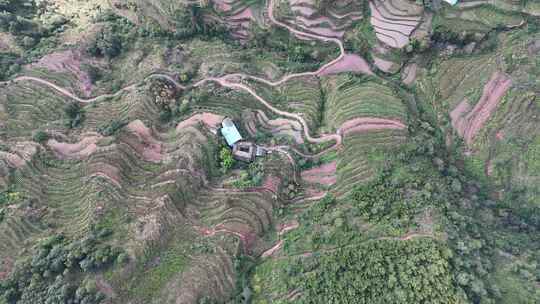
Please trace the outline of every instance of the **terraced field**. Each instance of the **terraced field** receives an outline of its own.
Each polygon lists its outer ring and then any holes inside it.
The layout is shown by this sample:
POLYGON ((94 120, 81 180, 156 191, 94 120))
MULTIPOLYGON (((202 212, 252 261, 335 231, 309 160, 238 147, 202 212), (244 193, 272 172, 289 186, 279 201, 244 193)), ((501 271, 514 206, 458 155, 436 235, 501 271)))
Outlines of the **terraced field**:
POLYGON ((51 130, 63 129, 64 117, 62 110, 67 101, 63 97, 48 89, 36 87, 28 83, 22 83, 6 88, 2 88, 3 92, 0 96, 0 116, 2 119, 0 131, 2 135, 10 138, 24 136, 31 136, 33 130, 42 129, 53 129, 51 130))
POLYGON ((327 110, 324 118, 327 126, 332 130, 336 130, 341 128, 343 124, 357 118, 378 118, 406 122, 406 117, 405 106, 401 100, 392 92, 390 88, 379 83, 375 80, 356 78, 341 76, 329 77, 323 79, 322 84, 327 98, 325 106, 327 110))
MULTIPOLYGON (((538 108, 536 104, 538 84, 522 72, 534 70, 535 61, 529 59, 532 53, 531 44, 518 33, 500 35, 500 44, 494 52, 469 58, 454 58, 442 62, 430 71, 434 74, 423 71, 423 75, 417 83, 417 87, 427 100, 431 101, 435 109, 444 115, 448 115, 457 137, 464 140, 465 164, 479 179, 491 184, 494 197, 504 198, 503 188, 508 191, 522 187, 529 189, 539 179, 535 171, 537 160, 531 156, 536 149, 538 133, 532 126, 537 120, 538 108), (520 137, 519 141, 512 140, 520 137)), ((529 199, 535 194, 529 194, 529 199)))
POLYGON ((343 150, 338 158, 337 165, 337 179, 336 186, 332 189, 332 193, 339 199, 349 199, 349 195, 355 186, 369 181, 379 173, 384 162, 384 153, 391 153, 392 150, 407 141, 407 131, 403 129, 389 130, 381 129, 357 133, 345 137, 343 150))
POLYGON ((286 15, 280 17, 290 24, 294 24, 295 27, 305 32, 331 38, 342 38, 345 32, 352 27, 354 23, 362 18, 362 5, 359 1, 346 0, 326 2, 322 5, 314 1, 304 0, 297 1, 291 0, 288 7, 281 10, 286 11, 286 15))
POLYGON ((451 61, 446 61, 441 64, 434 80, 426 80, 417 84, 422 90, 428 91, 436 86, 439 97, 443 104, 449 108, 453 108, 466 97, 471 101, 473 105, 477 102, 480 97, 481 87, 487 82, 489 77, 497 68, 496 57, 488 55, 471 58, 457 58, 451 61), (462 77, 454 77, 459 74, 462 77))
POLYGON ((409 43, 411 35, 423 20, 423 7, 414 4, 409 1, 403 0, 375 0, 370 2, 371 18, 371 23, 375 30, 378 39, 385 44, 393 48, 403 48, 409 43))
MULTIPOLYGON (((290 278, 305 272, 305 282, 350 284, 328 276, 314 277, 324 260, 328 269, 340 270, 330 257, 358 266, 352 246, 375 247, 386 264, 383 252, 400 246, 418 262, 417 266, 401 261, 402 253, 394 251, 396 261, 414 270, 389 269, 398 274, 427 273, 444 263, 444 282, 423 284, 438 287, 472 299, 491 302, 491 278, 485 273, 497 263, 477 261, 497 242, 505 240, 482 238, 470 211, 469 202, 492 204, 477 194, 481 186, 469 181, 468 173, 475 175, 493 200, 523 197, 536 204, 540 147, 537 68, 538 40, 531 32, 536 5, 508 0, 464 1, 450 9, 447 5, 426 10, 419 4, 405 0, 294 0, 284 1, 232 0, 194 1, 134 0, 103 3, 104 7, 125 15, 138 27, 112 38, 104 34, 95 45, 123 44, 120 54, 92 59, 81 49, 59 50, 9 76, 12 80, 0 84, 0 280, 12 270, 11 260, 19 256, 26 257, 45 236, 62 235, 67 243, 97 234, 105 235, 104 242, 122 248, 122 257, 95 271, 76 271, 77 280, 103 293, 108 303, 251 303, 252 294, 270 296, 259 303, 309 302, 310 285, 285 286, 273 269, 290 278), (251 164, 235 160, 218 128, 224 117, 232 117, 244 139, 254 141, 264 152, 251 164), (465 33, 430 41, 429 35, 447 28, 465 33), (83 63, 99 68, 101 80, 91 81, 82 68, 83 63), (424 249, 429 247, 442 257, 425 268, 424 249), (79 121, 74 125, 67 106, 75 103, 79 121), (456 41, 475 38, 469 51, 456 41), (414 159, 409 166, 401 164, 401 154, 414 159), (387 189, 389 184, 405 188, 404 193, 387 189), (473 238, 456 226, 475 230, 473 238), (434 151, 423 152, 419 138, 434 151), (422 43, 430 42, 431 50, 422 49, 422 43), (476 263, 479 269, 461 269, 476 263), (396 75, 403 65, 403 80, 396 75)), ((504 209, 486 211, 486 226, 509 220, 504 209)), ((382 272, 376 279, 378 286, 394 285, 399 280, 382 272)), ((422 284, 411 285, 390 295, 403 300, 422 284)), ((532 282, 534 274, 518 269, 514 272, 532 282)), ((524 261, 531 255, 517 251, 512 253, 524 261)), ((39 288, 51 292, 50 277, 39 288)), ((336 288, 348 296, 351 286, 336 288)), ((95 24, 110 22, 106 14, 95 24)), ((537 229, 520 222, 519 229, 537 229)), ((387 296, 385 289, 377 289, 377 296, 387 296)))

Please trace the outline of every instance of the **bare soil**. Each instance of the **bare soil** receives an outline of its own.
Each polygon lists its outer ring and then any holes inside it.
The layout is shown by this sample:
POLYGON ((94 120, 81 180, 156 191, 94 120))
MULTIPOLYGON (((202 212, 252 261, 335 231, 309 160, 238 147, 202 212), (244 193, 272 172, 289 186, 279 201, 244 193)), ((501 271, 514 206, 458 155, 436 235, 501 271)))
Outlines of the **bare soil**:
POLYGON ((357 118, 344 122, 338 130, 338 133, 345 135, 353 133, 362 132, 373 130, 390 129, 405 129, 408 127, 401 122, 396 120, 376 118, 365 117, 367 118, 357 118))
POLYGON ((382 59, 378 57, 373 56, 374 63, 377 67, 379 69, 384 72, 390 72, 394 66, 395 65, 394 62, 389 61, 382 59))
POLYGON ((268 175, 264 180, 262 186, 262 188, 269 190, 274 193, 278 193, 280 184, 281 184, 281 179, 278 177, 270 175, 268 175))
POLYGON ((218 128, 225 117, 220 115, 204 112, 206 113, 199 113, 192 116, 186 120, 182 121, 177 125, 176 130, 179 131, 187 127, 197 125, 198 123, 202 123, 211 128, 218 128))
POLYGON ((510 88, 512 84, 512 81, 509 76, 501 72, 497 71, 491 77, 484 87, 483 93, 478 102, 471 111, 471 107, 465 98, 450 114, 453 126, 456 130, 464 139, 467 145, 471 146, 475 137, 497 108, 502 98, 510 88))
POLYGON ((321 166, 306 170, 301 173, 301 176, 303 180, 309 183, 315 183, 325 185, 332 185, 336 183, 337 179, 336 172, 337 162, 333 160, 333 162, 321 165, 321 166))
POLYGON ((153 162, 159 162, 163 159, 162 148, 162 143, 155 139, 151 133, 151 130, 145 126, 143 122, 139 120, 135 120, 127 125, 127 129, 134 133, 140 138, 142 143, 142 147, 137 147, 140 149, 137 149, 145 160, 153 162))
POLYGON ((279 250, 280 250, 283 245, 283 240, 280 240, 272 247, 267 250, 261 254, 261 258, 265 258, 271 256, 279 250))
POLYGON ((19 168, 23 167, 26 163, 26 161, 22 158, 16 154, 3 151, 0 151, 0 159, 5 160, 8 164, 10 166, 14 168, 19 168))
POLYGON ((299 227, 299 222, 296 220, 292 220, 291 222, 283 223, 281 224, 277 227, 278 233, 280 236, 286 233, 299 227))
POLYGON ((370 69, 368 64, 366 60, 359 56, 354 54, 345 54, 341 60, 330 66, 329 66, 322 70, 318 71, 318 76, 322 76, 341 73, 346 72, 360 73, 369 75, 373 75, 373 73, 370 69))
POLYGON ((413 63, 414 64, 407 65, 404 69, 402 75, 402 82, 407 85, 411 85, 416 79, 417 69, 418 68, 417 64, 413 63))
POLYGON ((58 158, 63 159, 85 159, 96 151, 98 147, 97 142, 103 137, 99 136, 88 136, 90 137, 85 137, 76 143, 71 143, 59 142, 54 139, 48 140, 47 144, 53 151, 58 158))
POLYGON ((86 72, 82 71, 81 67, 85 60, 83 57, 81 52, 76 50, 68 50, 49 54, 43 57, 36 63, 32 64, 31 67, 44 68, 54 72, 63 73, 70 73, 74 75, 76 80, 78 80, 77 85, 86 97, 90 96, 92 91, 92 83, 90 77, 86 72))
POLYGON ((14 260, 8 256, 0 261, 0 282, 8 278, 12 271, 14 266, 14 260))

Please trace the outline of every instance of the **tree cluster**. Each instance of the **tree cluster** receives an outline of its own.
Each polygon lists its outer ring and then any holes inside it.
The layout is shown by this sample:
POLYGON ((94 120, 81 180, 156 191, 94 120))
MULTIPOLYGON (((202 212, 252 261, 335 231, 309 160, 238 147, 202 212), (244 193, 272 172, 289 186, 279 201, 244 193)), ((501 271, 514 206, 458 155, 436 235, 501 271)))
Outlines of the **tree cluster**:
POLYGON ((66 126, 69 128, 75 128, 79 126, 83 121, 85 117, 85 113, 81 106, 78 102, 72 102, 67 104, 64 108, 64 112, 67 117, 66 126))
POLYGON ((102 269, 115 262, 122 252, 120 249, 103 244, 99 236, 92 234, 82 239, 71 241, 60 235, 52 236, 41 241, 35 247, 31 256, 18 261, 12 273, 8 279, 0 284, 0 302, 27 304, 55 304, 59 303, 80 304, 98 304, 104 299, 104 295, 99 292, 91 280, 82 280, 86 273, 102 269))
POLYGON ((302 288, 303 294, 297 303, 350 303, 353 298, 355 303, 459 303, 463 296, 453 283, 449 259, 451 255, 451 251, 434 241, 427 239, 416 239, 407 241, 369 241, 358 246, 350 246, 316 257, 301 259, 281 270, 284 277, 288 278, 288 285, 302 288))

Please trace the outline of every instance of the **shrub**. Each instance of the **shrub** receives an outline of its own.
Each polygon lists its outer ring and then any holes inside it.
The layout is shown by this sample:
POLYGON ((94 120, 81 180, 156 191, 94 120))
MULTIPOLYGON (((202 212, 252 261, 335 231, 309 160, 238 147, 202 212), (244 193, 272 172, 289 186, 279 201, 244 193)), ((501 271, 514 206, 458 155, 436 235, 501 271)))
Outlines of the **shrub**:
POLYGON ((43 131, 40 130, 36 132, 33 137, 33 141, 40 143, 42 143, 48 140, 49 138, 49 134, 43 131))
POLYGON ((121 120, 111 120, 110 122, 106 124, 99 127, 98 128, 97 132, 104 136, 111 136, 113 135, 119 130, 127 124, 125 121, 121 120))
POLYGON ((87 51, 90 55, 98 57, 105 56, 109 58, 113 58, 120 54, 122 47, 122 42, 121 38, 110 24, 102 29, 90 44, 87 49, 87 51))
POLYGON ((230 170, 234 164, 234 160, 230 149, 226 147, 222 147, 222 148, 219 155, 221 168, 222 173, 224 174, 230 170))
POLYGON ((101 79, 102 76, 100 70, 96 67, 92 65, 87 64, 83 64, 81 67, 84 72, 86 72, 91 82, 94 83, 100 79, 101 79))
POLYGON ((67 117, 68 117, 67 126, 69 128, 74 128, 80 125, 84 119, 84 112, 82 108, 78 102, 71 102, 64 107, 64 111, 67 117))

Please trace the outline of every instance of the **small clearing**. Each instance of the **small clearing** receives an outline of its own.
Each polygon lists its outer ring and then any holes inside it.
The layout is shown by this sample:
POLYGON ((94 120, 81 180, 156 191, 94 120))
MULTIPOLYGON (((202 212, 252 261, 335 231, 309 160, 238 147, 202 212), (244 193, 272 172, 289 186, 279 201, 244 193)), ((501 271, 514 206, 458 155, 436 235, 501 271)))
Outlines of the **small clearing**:
POLYGON ((286 233, 299 227, 299 223, 297 220, 293 220, 290 222, 284 223, 279 225, 277 228, 278 231, 278 235, 283 235, 286 233))
POLYGON ((271 256, 279 250, 280 250, 283 245, 284 240, 279 240, 274 246, 262 253, 261 257, 264 258, 271 256))
POLYGON ((342 73, 346 72, 361 73, 369 75, 373 75, 373 73, 370 69, 368 64, 366 60, 359 56, 354 54, 345 54, 341 59, 330 66, 328 66, 321 70, 316 74, 319 76, 324 76, 334 74, 342 73))
POLYGON ((261 187, 264 189, 266 189, 274 193, 278 193, 279 187, 281 183, 281 179, 278 177, 271 175, 267 176, 266 176, 263 182, 261 187))
POLYGON ((337 161, 332 161, 334 162, 327 163, 320 166, 306 170, 301 173, 301 176, 303 180, 309 183, 313 183, 325 185, 329 186, 335 184, 337 180, 336 171, 337 165, 337 161))
POLYGON ((71 50, 67 50, 46 55, 39 60, 38 62, 31 65, 32 68, 44 68, 57 73, 69 73, 74 75, 78 86, 81 91, 86 97, 90 96, 92 89, 92 82, 87 72, 82 71, 82 66, 85 60, 82 55, 81 51, 71 50))
POLYGON ((411 85, 416 79, 417 69, 418 68, 417 64, 413 63, 414 64, 407 65, 403 70, 401 77, 403 83, 407 85, 411 85))
POLYGON ((374 61, 375 66, 380 70, 387 73, 392 71, 392 70, 395 65, 395 63, 375 56, 372 56, 374 61))
POLYGON ((345 135, 353 133, 362 132, 373 130, 392 129, 405 129, 408 127, 401 122, 396 120, 385 119, 379 118, 356 118, 351 120, 344 122, 338 130, 338 133, 345 135))
POLYGON ((145 126, 143 122, 139 120, 135 120, 128 124, 126 128, 133 133, 138 136, 141 141, 142 146, 136 145, 135 149, 140 153, 145 160, 152 162, 159 162, 163 159, 162 150, 162 144, 152 136, 150 129, 145 126))
POLYGON ((179 131, 183 129, 188 127, 198 125, 196 124, 202 123, 208 127, 214 129, 218 128, 225 116, 217 115, 218 114, 203 112, 205 113, 200 113, 196 114, 185 120, 181 122, 177 125, 176 130, 179 131))
POLYGON ((76 143, 71 143, 59 142, 55 139, 51 139, 47 141, 47 145, 52 149, 56 156, 60 159, 84 159, 88 157, 96 151, 98 147, 97 143, 102 137, 94 135, 92 136, 85 137, 76 143))

